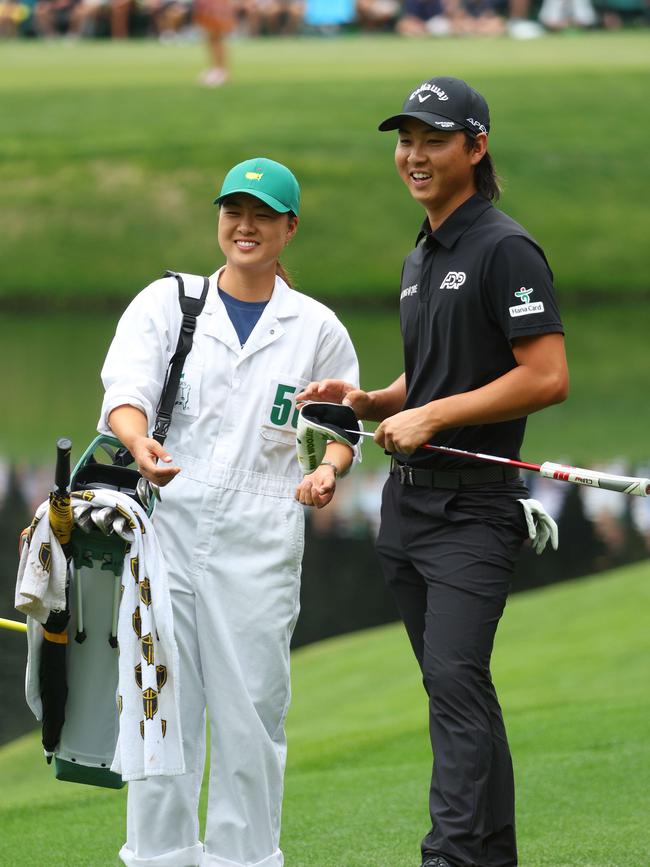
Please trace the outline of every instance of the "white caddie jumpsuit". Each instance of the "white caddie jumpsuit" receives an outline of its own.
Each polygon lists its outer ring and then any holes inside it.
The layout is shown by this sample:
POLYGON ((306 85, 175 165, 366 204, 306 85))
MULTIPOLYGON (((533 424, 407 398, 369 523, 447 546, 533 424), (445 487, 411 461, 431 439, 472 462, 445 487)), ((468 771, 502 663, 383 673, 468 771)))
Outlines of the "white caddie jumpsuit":
MULTIPOLYGON (((284 722, 290 699, 289 643, 299 610, 299 584, 304 536, 303 507, 293 498, 300 475, 295 453, 296 395, 309 381, 335 377, 358 384, 358 361, 346 330, 327 307, 289 288, 278 276, 272 296, 243 349, 217 291, 218 272, 211 277, 207 299, 185 367, 166 447, 181 472, 163 491, 152 517, 168 567, 176 639, 179 647, 181 719, 187 773, 182 776, 153 778, 128 785, 127 840, 120 853, 123 863, 137 867, 283 867, 279 840, 286 746, 284 722), (205 708, 210 720, 211 743, 209 797, 204 843, 199 840, 198 803, 205 759, 205 708)), ((106 419, 112 409, 126 403, 144 410, 151 430, 169 358, 175 351, 181 320, 176 280, 168 277, 152 283, 137 296, 121 318, 101 375, 106 389, 99 429, 110 434, 106 419)))

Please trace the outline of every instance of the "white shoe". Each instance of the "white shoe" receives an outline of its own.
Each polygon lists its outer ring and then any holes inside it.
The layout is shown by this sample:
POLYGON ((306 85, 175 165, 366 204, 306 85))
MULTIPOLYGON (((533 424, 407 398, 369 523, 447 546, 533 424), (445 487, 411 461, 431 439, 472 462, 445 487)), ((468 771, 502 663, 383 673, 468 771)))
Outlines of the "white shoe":
POLYGON ((204 86, 215 87, 220 86, 226 83, 228 79, 228 74, 226 70, 218 67, 214 67, 202 73, 199 80, 204 86))
POLYGON ((507 22, 507 29, 508 35, 512 38, 522 40, 526 40, 538 38, 545 34, 545 30, 538 22, 525 19, 512 19, 507 22))

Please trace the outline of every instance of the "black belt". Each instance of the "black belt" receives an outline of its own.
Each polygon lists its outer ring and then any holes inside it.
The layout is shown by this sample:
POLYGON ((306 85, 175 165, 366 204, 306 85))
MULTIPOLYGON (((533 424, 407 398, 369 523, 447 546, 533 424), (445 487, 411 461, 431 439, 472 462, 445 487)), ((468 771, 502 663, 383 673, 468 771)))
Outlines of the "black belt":
POLYGON ((464 469, 457 471, 449 471, 418 468, 399 462, 391 457, 390 474, 396 476, 401 485, 455 490, 465 486, 474 485, 481 485, 512 480, 519 477, 519 472, 516 467, 504 466, 490 466, 464 469))

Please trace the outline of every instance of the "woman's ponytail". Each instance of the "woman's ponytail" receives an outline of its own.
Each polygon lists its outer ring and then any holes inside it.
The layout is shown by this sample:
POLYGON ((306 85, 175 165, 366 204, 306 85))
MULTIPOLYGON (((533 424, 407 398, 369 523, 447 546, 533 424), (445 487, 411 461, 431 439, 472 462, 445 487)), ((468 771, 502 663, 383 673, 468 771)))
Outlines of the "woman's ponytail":
POLYGON ((294 288, 293 280, 290 275, 280 261, 278 261, 276 267, 276 275, 280 277, 290 288, 294 288))

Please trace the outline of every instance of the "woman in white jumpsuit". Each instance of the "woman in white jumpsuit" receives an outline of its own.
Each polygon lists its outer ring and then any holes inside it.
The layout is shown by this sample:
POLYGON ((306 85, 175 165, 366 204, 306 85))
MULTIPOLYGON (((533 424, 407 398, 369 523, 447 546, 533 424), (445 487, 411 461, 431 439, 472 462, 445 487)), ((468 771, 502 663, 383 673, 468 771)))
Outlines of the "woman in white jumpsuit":
POLYGON ((280 164, 261 158, 241 163, 228 173, 217 201, 220 206, 218 240, 227 264, 211 276, 205 308, 198 320, 192 349, 187 359, 165 448, 149 437, 169 360, 175 349, 181 322, 176 279, 167 277, 150 284, 135 298, 122 317, 102 371, 105 393, 99 430, 114 433, 132 452, 144 477, 166 486, 153 518, 168 568, 176 637, 180 654, 181 721, 187 773, 181 776, 157 777, 128 785, 127 840, 119 855, 124 863, 136 867, 283 867, 279 840, 286 746, 284 722, 290 699, 289 642, 299 611, 299 583, 303 545, 303 504, 322 507, 333 497, 336 475, 347 470, 353 459, 352 449, 337 443, 329 444, 324 463, 303 480, 295 456, 296 395, 311 381, 332 378, 358 382, 357 360, 348 333, 328 308, 289 287, 277 258, 296 230, 301 191, 291 172, 280 164), (206 708, 211 732, 209 795, 204 842, 199 841, 198 801, 204 766, 206 708))

